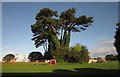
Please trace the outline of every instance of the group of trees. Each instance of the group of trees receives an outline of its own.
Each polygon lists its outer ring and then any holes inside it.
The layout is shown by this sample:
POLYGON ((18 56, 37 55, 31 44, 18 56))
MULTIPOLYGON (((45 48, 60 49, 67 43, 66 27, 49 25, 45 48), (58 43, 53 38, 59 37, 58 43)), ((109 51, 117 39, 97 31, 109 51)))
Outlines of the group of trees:
MULTIPOLYGON (((68 10, 61 12, 58 16, 58 12, 48 8, 44 8, 40 10, 37 14, 35 18, 36 19, 36 23, 32 25, 31 24, 31 29, 33 33, 33 37, 32 40, 36 43, 34 43, 36 47, 38 47, 42 45, 43 46, 45 51, 45 56, 46 54, 47 58, 57 58, 55 59, 62 57, 65 57, 60 55, 62 54, 59 53, 63 53, 65 52, 61 50, 64 49, 69 49, 70 47, 69 48, 70 40, 71 32, 80 32, 84 30, 86 30, 87 27, 91 25, 93 21, 93 17, 88 16, 84 15, 80 16, 75 16, 76 12, 76 9, 74 8, 69 8, 68 10)), ((71 51, 70 51, 71 53, 73 52, 71 51)))
MULTIPOLYGON (((90 58, 89 53, 87 47, 79 44, 77 44, 69 48, 62 48, 61 51, 65 51, 64 52, 59 53, 60 56, 58 60, 56 60, 60 62, 61 61, 72 63, 79 62, 79 63, 88 62, 89 58, 90 58)), ((50 56, 45 53, 43 56, 42 53, 37 51, 32 51, 34 52, 29 53, 28 58, 30 62, 33 62, 37 60, 43 60, 50 59, 48 57, 50 56)), ((3 60, 7 62, 16 58, 15 57, 13 54, 7 54, 7 56, 6 54, 4 58, 3 56, 3 60)))
MULTIPOLYGON (((58 54, 60 55, 60 56, 57 61, 59 61, 59 62, 61 61, 64 62, 62 61, 72 63, 78 62, 80 63, 84 62, 88 62, 89 58, 90 58, 89 53, 87 47, 79 44, 76 44, 76 45, 69 48, 63 48, 60 50, 65 51, 58 54)), ((48 57, 50 57, 46 55, 48 54, 44 54, 44 56, 40 53, 42 52, 31 52, 28 57, 29 60, 32 61, 40 60, 49 59, 48 57)))

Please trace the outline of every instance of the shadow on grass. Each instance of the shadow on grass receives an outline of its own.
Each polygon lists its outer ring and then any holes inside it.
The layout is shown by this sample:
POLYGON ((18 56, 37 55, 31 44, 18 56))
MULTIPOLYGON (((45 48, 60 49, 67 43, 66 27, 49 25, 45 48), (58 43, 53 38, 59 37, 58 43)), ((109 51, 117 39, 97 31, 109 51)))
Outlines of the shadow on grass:
POLYGON ((116 77, 119 76, 120 72, 120 70, 107 70, 92 68, 77 68, 73 69, 76 71, 65 70, 61 69, 54 70, 53 73, 55 75, 65 75, 78 76, 108 76, 111 77, 109 76, 114 77, 112 76, 116 77))
POLYGON ((3 73, 2 76, 4 77, 13 76, 11 77, 22 76, 30 76, 28 77, 32 76, 33 77, 34 76, 39 77, 37 76, 43 77, 41 76, 46 77, 57 77, 60 76, 58 77, 67 76, 71 77, 69 76, 74 77, 72 76, 77 77, 75 76, 82 77, 92 77, 90 76, 95 77, 101 76, 99 77, 103 76, 101 77, 119 77, 120 70, 106 70, 102 69, 90 68, 75 68, 73 72, 72 70, 58 69, 55 70, 51 73, 46 72, 44 73, 3 73))

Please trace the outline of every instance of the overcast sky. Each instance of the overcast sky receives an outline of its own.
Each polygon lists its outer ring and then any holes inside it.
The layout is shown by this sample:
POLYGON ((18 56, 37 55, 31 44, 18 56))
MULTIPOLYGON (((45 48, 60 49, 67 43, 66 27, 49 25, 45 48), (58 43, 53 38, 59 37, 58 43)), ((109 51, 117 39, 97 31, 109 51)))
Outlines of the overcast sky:
POLYGON ((42 46, 38 48, 35 48, 34 43, 35 42, 31 41, 32 35, 31 28, 30 26, 35 23, 35 18, 37 11, 38 13, 40 9, 47 7, 52 9, 58 11, 59 14, 63 11, 68 9, 69 8, 73 7, 76 8, 76 16, 85 15, 89 16, 93 16, 94 20, 93 24, 86 30, 79 33, 72 33, 71 38, 70 46, 72 46, 78 43, 82 44, 88 47, 90 54, 91 57, 102 57, 106 55, 107 54, 111 54, 111 53, 115 54, 116 53, 115 49, 113 45, 114 39, 115 29, 115 25, 118 21, 118 3, 116 2, 85 2, 70 2, 72 3, 64 2, 60 3, 54 2, 56 3, 48 2, 43 3, 41 2, 36 2, 38 3, 33 2, 29 3, 29 2, 16 3, 18 2, 11 3, 7 2, 2 4, 2 21, 3 19, 2 26, 2 56, 3 56, 9 53, 24 55, 28 56, 29 53, 33 51, 39 51, 43 53, 44 53, 44 50, 42 46))

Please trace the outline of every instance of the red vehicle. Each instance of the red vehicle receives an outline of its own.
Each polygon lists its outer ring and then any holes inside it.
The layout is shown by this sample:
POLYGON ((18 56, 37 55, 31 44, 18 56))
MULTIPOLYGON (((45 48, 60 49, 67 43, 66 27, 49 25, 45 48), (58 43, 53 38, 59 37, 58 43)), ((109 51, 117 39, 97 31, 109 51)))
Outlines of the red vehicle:
POLYGON ((51 59, 49 63, 49 64, 53 64, 56 65, 56 59, 51 59))

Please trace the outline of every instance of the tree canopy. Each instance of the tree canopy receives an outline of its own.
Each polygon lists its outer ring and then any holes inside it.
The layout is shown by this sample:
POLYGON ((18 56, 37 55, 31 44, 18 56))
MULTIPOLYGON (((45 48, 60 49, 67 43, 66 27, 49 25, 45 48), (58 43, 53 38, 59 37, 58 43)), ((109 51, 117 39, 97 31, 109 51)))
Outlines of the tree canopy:
POLYGON ((93 22, 93 17, 84 15, 80 16, 76 16, 75 13, 76 15, 76 9, 74 8, 69 8, 69 9, 62 12, 58 15, 58 12, 53 10, 49 8, 44 8, 42 9, 37 13, 35 18, 36 20, 35 24, 32 24, 31 27, 31 31, 33 32, 33 36, 32 40, 36 43, 34 43, 36 47, 43 46, 45 50, 46 53, 49 53, 49 56, 52 56, 52 58, 56 58, 59 57, 59 53, 63 52, 61 50, 62 47, 69 48, 71 33, 72 32, 80 32, 87 29, 87 27, 91 25, 93 22), (59 37, 60 35, 60 39, 59 37))
POLYGON ((16 58, 15 57, 13 54, 8 54, 4 56, 2 60, 7 62, 12 60, 16 58))
POLYGON ((28 58, 30 61, 43 60, 43 56, 41 52, 31 52, 28 57, 28 58))

